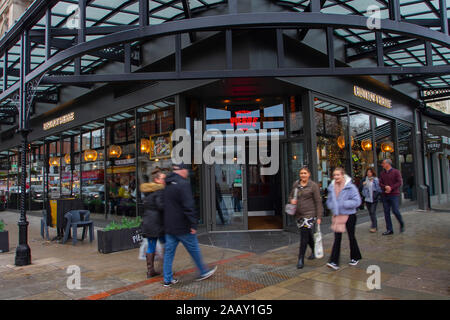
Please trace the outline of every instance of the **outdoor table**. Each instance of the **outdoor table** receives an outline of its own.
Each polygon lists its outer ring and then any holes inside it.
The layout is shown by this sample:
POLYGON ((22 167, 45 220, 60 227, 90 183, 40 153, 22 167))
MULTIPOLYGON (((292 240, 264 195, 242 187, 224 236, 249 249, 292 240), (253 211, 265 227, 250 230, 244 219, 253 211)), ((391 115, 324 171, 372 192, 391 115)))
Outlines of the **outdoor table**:
POLYGON ((54 240, 59 240, 63 238, 66 223, 64 215, 71 210, 83 210, 84 208, 83 202, 81 199, 71 198, 61 198, 57 199, 49 200, 49 206, 48 206, 50 213, 47 217, 47 223, 48 225, 57 229, 57 236, 54 240))

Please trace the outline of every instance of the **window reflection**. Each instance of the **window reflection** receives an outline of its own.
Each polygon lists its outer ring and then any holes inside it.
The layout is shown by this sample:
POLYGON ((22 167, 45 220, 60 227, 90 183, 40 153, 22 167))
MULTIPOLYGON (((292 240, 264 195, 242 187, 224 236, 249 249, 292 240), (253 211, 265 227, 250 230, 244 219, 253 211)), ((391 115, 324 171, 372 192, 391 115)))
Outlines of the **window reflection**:
MULTIPOLYGON (((332 172, 337 167, 343 167, 350 174, 348 156, 348 145, 347 128, 348 124, 346 107, 322 100, 318 98, 314 98, 315 114, 314 112, 317 134, 317 144, 318 174, 318 181, 324 201, 326 201, 327 191, 328 186, 332 180, 332 172)), ((323 207, 327 210, 326 206, 323 207)), ((352 140, 354 145, 354 139, 352 140)))

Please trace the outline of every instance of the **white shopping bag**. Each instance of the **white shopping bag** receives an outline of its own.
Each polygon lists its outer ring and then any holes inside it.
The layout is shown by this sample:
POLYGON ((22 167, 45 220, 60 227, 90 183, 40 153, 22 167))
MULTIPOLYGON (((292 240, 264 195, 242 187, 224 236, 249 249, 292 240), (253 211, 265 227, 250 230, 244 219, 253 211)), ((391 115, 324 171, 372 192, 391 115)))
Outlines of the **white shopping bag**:
POLYGON ((146 260, 146 254, 148 247, 148 241, 145 237, 141 243, 139 250, 139 254, 138 259, 141 260, 146 260))
POLYGON ((320 231, 320 226, 321 225, 317 224, 317 229, 315 234, 314 232, 314 238, 315 246, 314 250, 315 254, 315 257, 319 259, 323 257, 324 256, 322 240, 322 235, 320 231))
POLYGON ((164 248, 164 244, 161 243, 159 239, 158 239, 156 247, 156 259, 161 260, 163 260, 164 248))

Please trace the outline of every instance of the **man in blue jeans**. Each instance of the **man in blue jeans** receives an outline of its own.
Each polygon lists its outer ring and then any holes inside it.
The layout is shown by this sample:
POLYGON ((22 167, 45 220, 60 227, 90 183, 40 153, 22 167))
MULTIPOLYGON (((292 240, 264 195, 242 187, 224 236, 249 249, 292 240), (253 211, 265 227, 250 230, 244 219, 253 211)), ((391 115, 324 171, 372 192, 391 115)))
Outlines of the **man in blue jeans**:
POLYGON ((178 165, 172 165, 173 173, 169 174, 165 180, 166 184, 164 191, 164 226, 166 239, 163 270, 164 276, 164 286, 168 287, 178 282, 178 280, 173 278, 172 266, 177 246, 181 241, 193 259, 199 271, 199 275, 196 281, 200 281, 208 278, 214 274, 217 269, 217 266, 209 270, 203 261, 196 234, 198 218, 196 214, 195 205, 189 181, 187 180, 189 173, 186 165, 182 163, 178 165))
POLYGON ((380 174, 380 178, 379 180, 381 189, 383 190, 382 197, 387 231, 382 234, 385 235, 393 235, 393 228, 390 214, 391 208, 395 216, 400 224, 400 232, 404 232, 404 223, 401 215, 399 209, 400 186, 402 185, 402 179, 400 171, 392 167, 392 162, 390 159, 386 159, 382 162, 382 166, 384 169, 380 174))

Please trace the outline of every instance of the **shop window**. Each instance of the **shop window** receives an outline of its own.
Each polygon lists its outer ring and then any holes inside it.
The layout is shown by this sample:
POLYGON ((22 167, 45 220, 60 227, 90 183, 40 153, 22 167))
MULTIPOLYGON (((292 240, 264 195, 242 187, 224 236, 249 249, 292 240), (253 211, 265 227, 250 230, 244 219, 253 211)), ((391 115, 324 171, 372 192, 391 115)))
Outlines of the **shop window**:
POLYGON ((136 176, 136 143, 135 139, 136 133, 136 127, 135 114, 134 110, 107 117, 106 122, 106 162, 107 166, 106 170, 107 210, 111 214, 130 216, 136 216, 136 199, 137 195, 136 176))
POLYGON ((105 213, 105 198, 104 175, 104 154, 103 141, 105 137, 103 125, 103 121, 96 121, 83 126, 81 128, 82 149, 80 154, 81 158, 81 194, 85 209, 89 210, 92 213, 105 213))
POLYGON ((401 192, 403 204, 405 200, 414 201, 416 200, 416 191, 415 178, 414 174, 415 172, 414 168, 412 127, 408 125, 399 122, 397 126, 398 141, 399 163, 399 169, 402 175, 403 183, 401 192))
POLYGON ((381 163, 386 159, 390 159, 392 162, 394 167, 396 167, 395 155, 394 151, 395 151, 393 131, 392 129, 393 125, 392 121, 376 117, 375 122, 375 142, 377 158, 377 170, 379 175, 383 169, 381 163))
POLYGON ((8 194, 8 208, 13 209, 19 209, 19 185, 18 181, 19 177, 19 158, 20 154, 19 154, 18 150, 10 150, 10 154, 13 154, 9 158, 9 164, 10 168, 8 176, 9 189, 8 194))
POLYGON ((373 143, 372 132, 370 122, 370 116, 366 114, 353 110, 351 110, 349 115, 351 148, 352 153, 351 158, 353 178, 354 183, 359 187, 366 174, 367 169, 375 167, 374 160, 373 143))
MULTIPOLYGON (((167 174, 171 166, 171 152, 172 148, 171 139, 171 135, 175 127, 174 115, 175 105, 175 98, 168 98, 163 100, 157 101, 137 109, 138 129, 138 157, 140 174, 139 179, 141 183, 151 180, 151 173, 156 169, 161 169, 167 174)), ((144 195, 140 195, 139 208, 140 215, 142 213, 142 202, 144 195)))
POLYGON ((44 141, 33 141, 30 145, 29 170, 29 200, 28 202, 31 210, 40 210, 44 209, 44 146, 44 141))
POLYGON ((303 113, 301 102, 301 97, 289 96, 289 102, 287 108, 288 110, 287 115, 287 119, 289 131, 289 136, 291 137, 300 136, 304 134, 303 123, 303 113))
MULTIPOLYGON (((348 116, 346 107, 330 102, 322 100, 318 98, 314 98, 316 130, 317 138, 317 146, 316 155, 318 162, 318 181, 324 201, 326 201, 328 185, 331 183, 333 170, 337 167, 343 167, 349 175, 350 172, 349 163, 349 149, 348 145, 350 140, 348 136, 348 116)), ((328 209, 325 214, 329 214, 328 209)), ((354 144, 354 137, 352 141, 354 144)))

